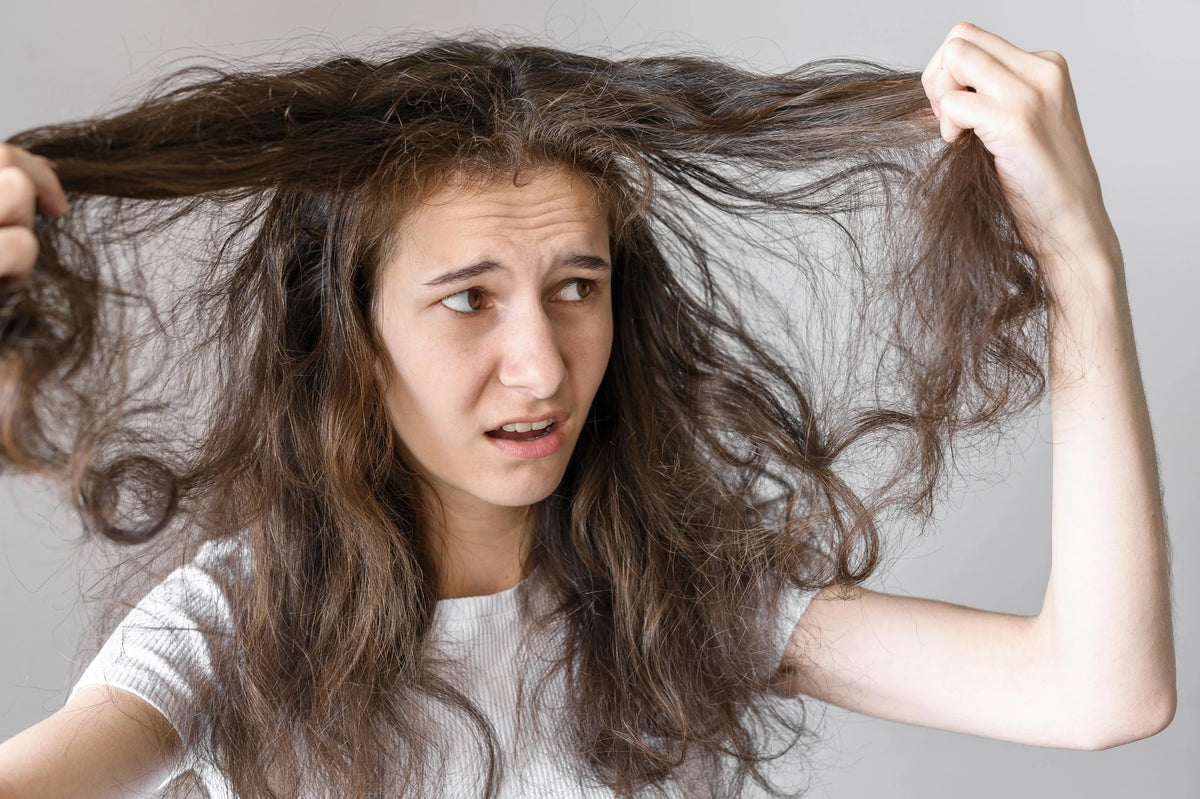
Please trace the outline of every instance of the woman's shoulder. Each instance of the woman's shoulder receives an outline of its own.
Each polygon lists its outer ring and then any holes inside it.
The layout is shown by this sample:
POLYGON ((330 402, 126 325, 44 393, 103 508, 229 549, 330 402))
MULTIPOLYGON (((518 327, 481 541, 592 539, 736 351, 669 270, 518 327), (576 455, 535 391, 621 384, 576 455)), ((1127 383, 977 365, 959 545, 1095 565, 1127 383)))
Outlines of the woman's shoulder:
POLYGON ((172 570, 130 609, 101 647, 69 692, 67 704, 86 686, 95 684, 120 688, 146 702, 174 726, 186 750, 191 748, 200 722, 193 709, 199 688, 212 679, 214 638, 233 634, 229 599, 232 582, 242 579, 251 563, 248 537, 245 533, 202 542, 188 560, 172 570))
POLYGON ((199 545, 191 559, 177 567, 144 598, 141 605, 149 604, 171 609, 175 614, 187 616, 191 622, 203 620, 219 628, 227 627, 230 614, 229 596, 250 576, 252 568, 252 555, 248 532, 244 531, 235 535, 205 541, 199 545))
POLYGON ((165 646, 172 649, 197 649, 201 642, 197 635, 229 634, 231 630, 231 597, 248 575, 252 564, 248 535, 244 532, 231 536, 203 541, 189 557, 156 582, 128 611, 111 635, 105 647, 111 647, 116 639, 127 645, 135 641, 138 646, 165 646))
POLYGON ((244 574, 248 572, 252 564, 249 532, 244 530, 236 534, 220 538, 207 540, 200 544, 190 562, 181 568, 194 568, 209 574, 218 573, 244 574))

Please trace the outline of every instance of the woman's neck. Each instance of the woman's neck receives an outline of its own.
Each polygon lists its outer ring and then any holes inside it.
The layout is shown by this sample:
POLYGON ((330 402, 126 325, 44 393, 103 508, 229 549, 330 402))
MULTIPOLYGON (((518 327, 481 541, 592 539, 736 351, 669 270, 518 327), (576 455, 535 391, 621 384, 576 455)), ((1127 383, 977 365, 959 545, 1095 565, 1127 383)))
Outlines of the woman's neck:
POLYGON ((494 513, 456 514, 452 508, 446 508, 444 523, 435 526, 428 540, 437 573, 437 598, 441 599, 488 595, 515 587, 528 573, 527 558, 533 536, 533 522, 535 515, 530 508, 496 508, 494 513))

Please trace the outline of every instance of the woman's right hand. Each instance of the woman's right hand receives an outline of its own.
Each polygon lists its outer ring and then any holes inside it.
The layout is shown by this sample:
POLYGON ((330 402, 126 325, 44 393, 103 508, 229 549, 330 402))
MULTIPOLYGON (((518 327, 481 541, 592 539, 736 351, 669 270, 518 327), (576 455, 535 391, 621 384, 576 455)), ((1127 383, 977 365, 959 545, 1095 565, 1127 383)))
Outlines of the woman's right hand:
POLYGON ((29 274, 37 260, 38 242, 33 230, 36 212, 57 218, 67 211, 67 198, 50 160, 9 144, 0 142, 0 278, 10 276, 15 279, 22 279, 29 274))

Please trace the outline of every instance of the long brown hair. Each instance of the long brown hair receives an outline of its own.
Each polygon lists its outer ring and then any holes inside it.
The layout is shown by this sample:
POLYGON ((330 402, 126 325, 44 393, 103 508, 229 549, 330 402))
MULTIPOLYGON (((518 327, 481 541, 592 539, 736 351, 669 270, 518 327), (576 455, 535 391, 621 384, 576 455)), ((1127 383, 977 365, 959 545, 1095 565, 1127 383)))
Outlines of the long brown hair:
POLYGON ((54 160, 73 209, 63 218, 37 220, 41 255, 31 278, 8 288, 0 324, 0 464, 64 484, 89 533, 127 546, 132 558, 149 542, 225 539, 245 531, 254 578, 227 584, 235 635, 213 638, 213 683, 196 699, 211 754, 240 797, 421 793, 431 776, 429 700, 456 708, 474 722, 489 758, 489 793, 497 788, 503 761, 485 717, 438 669, 427 648, 436 598, 415 473, 398 455, 375 372, 388 356, 373 323, 375 288, 403 215, 453 176, 516 180, 523 170, 557 166, 587 177, 610 216, 615 336, 610 363, 562 483, 539 507, 532 564, 558 600, 552 615, 567 635, 556 665, 569 678, 568 745, 583 772, 626 795, 667 784, 684 760, 708 765, 712 794, 738 796, 748 779, 766 786, 759 725, 781 723, 799 738, 806 726, 770 698, 769 616, 784 588, 862 582, 882 563, 882 526, 892 513, 928 520, 956 447, 992 432, 1042 397, 1046 284, 1017 233, 986 149, 971 134, 944 145, 916 74, 860 60, 822 60, 779 74, 761 74, 706 55, 599 57, 476 34, 285 66, 187 67, 134 103, 97 118, 30 129, 8 140, 54 160), (171 270, 168 309, 147 289, 153 269, 171 270), (784 278, 804 287, 790 307, 771 299, 784 278))

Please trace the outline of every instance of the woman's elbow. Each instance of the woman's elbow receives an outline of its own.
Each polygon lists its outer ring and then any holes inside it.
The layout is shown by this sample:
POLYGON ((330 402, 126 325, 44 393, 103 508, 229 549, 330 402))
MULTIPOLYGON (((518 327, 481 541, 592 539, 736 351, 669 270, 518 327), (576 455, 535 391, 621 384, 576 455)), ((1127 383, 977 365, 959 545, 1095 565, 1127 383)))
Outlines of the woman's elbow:
POLYGON ((1136 702, 1133 706, 1113 711, 1088 726, 1083 732, 1080 749, 1096 751, 1112 748, 1150 737, 1164 730, 1172 721, 1176 712, 1177 700, 1176 686, 1172 683, 1136 702))

